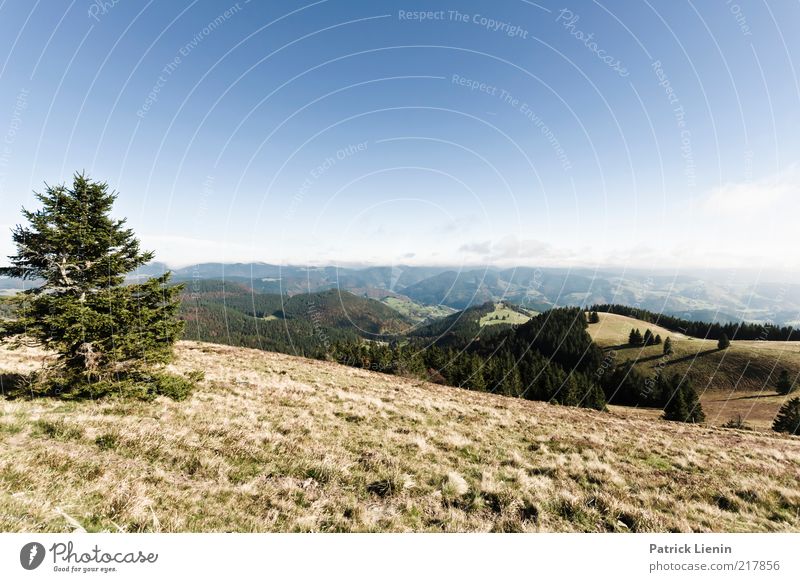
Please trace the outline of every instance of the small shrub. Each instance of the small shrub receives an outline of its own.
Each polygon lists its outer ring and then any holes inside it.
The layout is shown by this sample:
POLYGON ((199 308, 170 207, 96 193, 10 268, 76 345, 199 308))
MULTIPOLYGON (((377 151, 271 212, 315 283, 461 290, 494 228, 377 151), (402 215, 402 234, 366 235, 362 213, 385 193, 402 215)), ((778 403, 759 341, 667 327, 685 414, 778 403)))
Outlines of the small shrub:
POLYGON ((310 464, 304 467, 301 472, 302 477, 312 479, 321 484, 326 484, 335 480, 339 475, 338 468, 333 464, 325 460, 321 460, 310 464))
POLYGON ((760 495, 755 491, 748 489, 744 489, 742 490, 738 490, 735 492, 738 497, 744 501, 748 503, 756 503, 759 501, 760 495))
POLYGON ((518 511, 520 521, 524 523, 532 522, 533 523, 538 523, 539 517, 539 509, 537 505, 531 501, 523 502, 518 511))
POLYGON ((204 371, 200 370, 191 370, 185 374, 186 378, 190 381, 195 383, 199 383, 205 380, 205 375, 204 371))
POLYGON ((723 428, 727 428, 743 430, 753 430, 751 426, 747 424, 741 414, 737 414, 736 416, 730 419, 722 425, 723 428))
POLYGON ((105 433, 95 438, 95 443, 100 450, 109 450, 116 449, 119 444, 119 435, 112 433, 105 433))
POLYGON ((375 481, 367 485, 367 491, 380 497, 387 497, 395 493, 398 488, 395 482, 389 479, 385 479, 381 480, 375 481))
MULTIPOLYGON (((191 393, 196 384, 200 380, 194 379, 199 377, 192 371, 187 378, 169 374, 159 374, 155 375, 151 390, 156 395, 160 395, 165 396, 177 401, 185 400, 191 393)), ((200 376, 204 373, 199 372, 200 376)))
POLYGON ((77 426, 68 424, 61 420, 53 421, 41 419, 35 422, 34 426, 39 433, 50 438, 61 440, 80 440, 83 436, 83 429, 77 426))
POLYGON ((731 512, 739 512, 739 503, 735 500, 724 495, 719 495, 716 499, 716 504, 721 510, 731 512))
POLYGON ((5 433, 11 435, 18 434, 22 431, 23 427, 20 423, 14 423, 0 422, 0 433, 5 433))

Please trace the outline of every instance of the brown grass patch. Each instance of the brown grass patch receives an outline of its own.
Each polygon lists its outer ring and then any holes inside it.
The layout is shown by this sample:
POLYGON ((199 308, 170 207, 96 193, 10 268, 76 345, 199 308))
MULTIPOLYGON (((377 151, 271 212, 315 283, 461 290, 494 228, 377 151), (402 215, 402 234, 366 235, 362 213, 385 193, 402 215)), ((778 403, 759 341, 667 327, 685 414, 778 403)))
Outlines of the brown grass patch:
MULTIPOLYGON (((174 368, 178 373, 201 368, 207 376, 189 400, 142 402, 113 399, 66 403, 51 399, 0 401, 0 531, 14 531, 316 531, 800 531, 800 438, 675 423, 556 406, 466 391, 272 353, 182 341, 174 368)), ((37 352, 0 352, 0 371, 28 372, 37 352)))

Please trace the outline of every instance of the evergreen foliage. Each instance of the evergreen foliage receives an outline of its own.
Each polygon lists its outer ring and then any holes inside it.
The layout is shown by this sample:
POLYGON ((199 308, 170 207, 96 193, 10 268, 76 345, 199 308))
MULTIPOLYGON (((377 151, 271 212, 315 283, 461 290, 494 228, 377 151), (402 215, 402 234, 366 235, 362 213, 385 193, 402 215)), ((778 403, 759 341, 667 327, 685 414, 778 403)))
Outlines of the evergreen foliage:
POLYGON ((777 392, 785 395, 791 393, 796 387, 791 379, 788 371, 784 369, 780 372, 776 385, 777 392))
POLYGON ((727 349, 730 345, 730 341, 727 335, 728 334, 722 333, 719 338, 718 341, 717 346, 719 350, 723 350, 727 349))
POLYGON ((777 432, 784 432, 795 435, 800 435, 800 397, 795 397, 784 404, 780 409, 773 423, 773 430, 777 432))
POLYGON ((644 338, 641 333, 638 329, 632 329, 629 335, 628 344, 635 346, 639 346, 644 344, 644 338))
POLYGON ((469 334, 450 334, 444 346, 427 338, 410 338, 403 343, 347 342, 333 344, 332 357, 340 363, 387 373, 407 375, 473 390, 488 391, 510 396, 603 410, 606 406, 603 388, 591 375, 599 365, 603 355, 586 332, 586 317, 576 308, 552 310, 536 317, 517 328, 510 328, 488 336, 482 334, 478 340, 469 334))
POLYGON ((289 297, 285 295, 258 293, 242 284, 211 280, 194 281, 183 291, 180 317, 186 321, 185 338, 286 353, 308 357, 323 358, 327 356, 331 345, 338 342, 356 341, 361 337, 380 340, 391 340, 397 332, 411 325, 401 314, 382 303, 371 299, 356 296, 346 291, 332 290, 315 293, 303 293, 289 297))
POLYGON ((697 392, 687 378, 682 381, 677 375, 669 379, 667 385, 667 390, 671 395, 664 409, 664 418, 667 420, 691 423, 700 423, 705 421, 705 415, 702 409, 697 392))
POLYGON ((2 321, 0 338, 11 342, 12 346, 31 343, 55 351, 59 357, 57 366, 46 374, 50 388, 63 382, 72 394, 80 393, 82 385, 95 382, 114 382, 129 376, 140 380, 154 365, 167 363, 171 359, 173 346, 184 328, 178 317, 180 287, 169 286, 170 273, 126 286, 124 276, 150 261, 155 254, 142 251, 132 230, 125 227, 125 220, 112 219, 111 212, 116 196, 105 183, 92 182, 81 174, 76 174, 72 186, 48 186, 44 193, 35 195, 43 207, 36 211, 21 211, 29 225, 15 227, 11 233, 18 253, 10 257, 11 266, 0 269, 0 275, 43 281, 41 285, 14 296, 14 319, 2 321))

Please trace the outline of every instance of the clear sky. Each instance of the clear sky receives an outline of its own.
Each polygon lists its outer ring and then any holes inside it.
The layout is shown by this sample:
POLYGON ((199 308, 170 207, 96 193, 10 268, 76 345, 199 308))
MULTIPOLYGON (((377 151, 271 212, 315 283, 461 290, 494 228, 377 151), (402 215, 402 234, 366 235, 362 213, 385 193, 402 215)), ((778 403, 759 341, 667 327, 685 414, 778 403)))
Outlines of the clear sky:
MULTIPOLYGON (((800 34, 800 3, 738 0, 538 3, 521 0, 471 2, 322 0, 317 2, 73 0, 67 1, 0 0, 0 228, 6 232, 43 184, 68 181, 75 170, 83 170, 120 191, 117 207, 159 259, 175 265, 215 260, 310 264, 372 263, 706 267, 715 266, 797 270, 800 260, 795 234, 800 206, 800 34)), ((0 236, 1 255, 12 252, 10 236, 0 236)))

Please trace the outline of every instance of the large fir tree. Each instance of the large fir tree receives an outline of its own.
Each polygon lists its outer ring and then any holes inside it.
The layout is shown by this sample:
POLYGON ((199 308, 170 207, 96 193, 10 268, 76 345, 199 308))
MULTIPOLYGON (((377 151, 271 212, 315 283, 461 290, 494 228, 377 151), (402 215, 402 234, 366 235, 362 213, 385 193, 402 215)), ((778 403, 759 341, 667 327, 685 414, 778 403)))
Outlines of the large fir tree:
POLYGON ((173 346, 182 333, 183 323, 177 319, 180 287, 168 285, 170 274, 127 285, 124 276, 150 261, 155 253, 142 251, 133 231, 125 226, 125 220, 112 218, 111 213, 116 196, 105 183, 93 182, 81 174, 75 174, 72 186, 47 186, 45 192, 35 195, 43 207, 37 211, 21 210, 28 224, 15 226, 12 233, 18 254, 9 257, 11 266, 0 269, 0 274, 42 283, 17 295, 15 320, 1 322, 0 339, 12 339, 12 344, 33 343, 54 351, 59 355, 59 373, 71 383, 118 379, 133 372, 144 372, 154 364, 169 362, 173 346))

